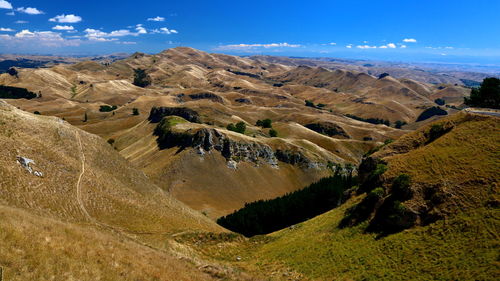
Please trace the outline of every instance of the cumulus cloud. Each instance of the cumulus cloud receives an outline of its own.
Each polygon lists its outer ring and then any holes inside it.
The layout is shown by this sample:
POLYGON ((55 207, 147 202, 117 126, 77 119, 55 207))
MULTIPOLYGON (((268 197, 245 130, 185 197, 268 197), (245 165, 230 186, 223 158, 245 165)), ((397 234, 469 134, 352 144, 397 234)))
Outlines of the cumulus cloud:
POLYGON ((401 47, 399 48, 407 48, 407 46, 403 44, 399 46, 401 47))
POLYGON ((146 34, 148 33, 146 29, 144 28, 142 24, 138 24, 135 29, 136 29, 137 33, 140 34, 146 34))
POLYGON ((345 45, 347 46, 345 47, 350 49, 354 46, 352 44, 348 44, 350 45, 345 45))
POLYGON ((356 46, 356 48, 363 49, 375 49, 378 47, 376 46, 363 45, 360 45, 356 46))
POLYGON ((24 8, 26 7, 21 7, 16 9, 16 11, 23 13, 24 13, 32 15, 37 15, 44 14, 44 12, 36 8, 30 7, 24 8))
POLYGON ((164 34, 177 34, 178 32, 178 31, 173 29, 169 29, 165 27, 159 29, 155 29, 151 32, 155 33, 164 34))
POLYGON ((52 22, 67 23, 77 23, 82 21, 82 18, 73 14, 69 14, 69 15, 62 14, 48 20, 52 22))
POLYGON ((10 28, 6 28, 0 27, 0 31, 3 32, 11 32, 16 31, 10 28))
POLYGON ((388 44, 378 47, 382 49, 386 49, 390 48, 392 49, 396 48, 396 45, 394 43, 388 43, 388 44))
POLYGON ((13 46, 18 46, 22 47, 28 44, 36 44, 41 46, 50 47, 75 46, 80 45, 81 41, 79 40, 68 40, 62 37, 60 33, 49 31, 32 31, 25 29, 13 35, 0 35, 0 40, 2 43, 9 44, 13 46))
POLYGON ((133 45, 137 44, 137 42, 129 41, 123 41, 125 42, 120 42, 121 44, 126 45, 133 45))
POLYGON ((5 9, 13 9, 13 7, 11 3, 7 1, 3 0, 0 0, 0 8, 5 9))
POLYGON ((74 29, 74 27, 73 26, 63 25, 57 25, 52 28, 54 30, 69 31, 73 31, 74 29))
POLYGON ((417 43, 417 40, 412 38, 406 38, 402 40, 404 41, 402 42, 409 43, 417 43))
POLYGON ((23 24, 30 23, 28 21, 20 20, 19 20, 14 23, 19 24, 23 24))
POLYGON ((159 16, 152 18, 148 18, 147 21, 150 21, 161 22, 165 21, 165 18, 160 16, 159 16))
POLYGON ((297 48, 302 46, 298 44, 291 44, 284 42, 286 43, 279 43, 259 44, 239 44, 223 45, 216 48, 216 49, 221 50, 249 50, 259 48, 263 48, 267 49, 272 48, 297 48))

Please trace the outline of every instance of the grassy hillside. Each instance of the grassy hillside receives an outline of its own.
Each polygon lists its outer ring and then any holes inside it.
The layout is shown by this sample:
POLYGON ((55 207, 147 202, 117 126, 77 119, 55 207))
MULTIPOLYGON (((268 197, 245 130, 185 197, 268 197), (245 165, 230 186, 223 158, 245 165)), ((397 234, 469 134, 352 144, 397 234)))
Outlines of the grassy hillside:
POLYGON ((461 114, 437 122, 404 136, 399 140, 386 146, 370 158, 382 160, 388 165, 379 185, 384 187, 386 193, 382 198, 387 200, 393 191, 390 186, 394 178, 402 173, 409 174, 411 181, 412 198, 400 203, 408 210, 437 214, 437 220, 431 222, 417 221, 414 227, 392 234, 382 236, 377 232, 367 232, 368 227, 377 213, 377 208, 368 219, 356 225, 342 228, 338 226, 348 212, 366 198, 366 194, 356 195, 340 207, 310 220, 268 235, 255 237, 249 240, 217 243, 211 246, 200 246, 200 250, 206 254, 227 261, 233 261, 236 256, 242 257, 236 264, 250 271, 263 271, 274 280, 498 280, 498 262, 500 223, 499 195, 498 190, 500 164, 498 147, 500 140, 498 118, 466 114, 461 114), (429 139, 429 133, 436 124, 446 128, 445 133, 434 139, 429 139), (440 200, 433 201, 425 196, 431 190, 440 195, 440 200))
POLYGON ((211 280, 217 276, 223 276, 231 280, 251 280, 243 275, 231 269, 201 258, 188 248, 175 242, 173 238, 176 234, 194 231, 224 233, 223 229, 200 213, 192 210, 155 185, 141 172, 133 167, 103 139, 76 128, 58 118, 34 115, 17 109, 0 101, 0 211, 0 265, 3 269, 5 280, 211 280), (24 157, 35 161, 26 168, 20 164, 29 161, 18 157, 24 157))

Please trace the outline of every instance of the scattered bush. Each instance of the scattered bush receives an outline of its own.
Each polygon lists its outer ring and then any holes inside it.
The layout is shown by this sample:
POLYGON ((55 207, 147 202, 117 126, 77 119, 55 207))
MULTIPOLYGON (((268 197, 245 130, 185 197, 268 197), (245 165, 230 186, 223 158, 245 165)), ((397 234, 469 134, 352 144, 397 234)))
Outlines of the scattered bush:
POLYGON ((407 122, 399 120, 398 119, 395 123, 395 128, 399 129, 403 128, 401 127, 407 124, 407 122))
POLYGON ((140 113, 139 114, 139 109, 137 108, 133 108, 132 110, 132 114, 135 115, 139 115, 140 113))
POLYGON ((117 109, 117 106, 115 105, 111 106, 105 105, 101 105, 99 111, 102 112, 109 112, 113 111, 117 109))
POLYGON ((278 132, 276 130, 272 129, 269 131, 270 138, 271 137, 277 137, 278 136, 278 132))
POLYGON ((272 128, 272 120, 270 119, 265 119, 263 120, 259 120, 256 122, 256 126, 262 127, 265 128, 272 128))
POLYGON ((12 76, 18 77, 18 71, 13 67, 12 67, 8 69, 7 73, 12 76))
POLYGON ((38 111, 34 111, 34 114, 36 115, 40 115, 42 114, 38 111))
POLYGON ((246 129, 246 124, 243 122, 239 122, 235 124, 237 125, 232 124, 232 123, 230 124, 226 127, 228 130, 243 134, 245 133, 246 129))
POLYGON ((305 100, 305 106, 311 107, 315 107, 314 103, 313 102, 309 100, 305 100))
POLYGON ((430 129, 426 134, 427 140, 426 144, 428 144, 432 142, 442 136, 448 132, 452 129, 452 127, 448 128, 446 128, 442 125, 444 124, 433 124, 430 129))
POLYGON ((108 144, 113 145, 115 143, 115 139, 111 138, 107 140, 108 144))
POLYGON ((500 79, 496 78, 485 78, 479 88, 474 88, 471 90, 471 94, 469 98, 465 97, 464 99, 464 103, 469 106, 478 107, 492 108, 496 109, 500 109, 500 79))
POLYGON ((149 86, 151 84, 151 80, 150 76, 146 73, 146 71, 140 68, 136 69, 134 69, 134 79, 133 84, 139 87, 143 87, 142 88, 149 86))
POLYGON ((387 73, 383 73, 379 75, 378 79, 382 79, 388 76, 391 76, 387 73))
POLYGON ((444 99, 438 98, 434 100, 435 103, 441 106, 444 106, 446 102, 444 99))

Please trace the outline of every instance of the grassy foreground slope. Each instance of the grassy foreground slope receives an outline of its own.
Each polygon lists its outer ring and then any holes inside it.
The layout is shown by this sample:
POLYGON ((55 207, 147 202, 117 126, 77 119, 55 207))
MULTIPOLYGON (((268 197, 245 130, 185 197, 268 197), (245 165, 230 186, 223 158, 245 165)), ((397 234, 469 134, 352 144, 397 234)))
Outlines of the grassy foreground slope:
POLYGON ((420 209, 433 214, 439 219, 432 222, 423 220, 415 222, 415 226, 394 234, 384 235, 366 230, 376 214, 376 209, 368 219, 353 226, 340 228, 339 224, 351 208, 364 200, 366 194, 356 195, 341 206, 313 219, 265 236, 257 236, 243 242, 219 243, 212 247, 201 247, 203 252, 229 262, 239 255, 241 260, 238 264, 250 271, 268 272, 270 280, 498 280, 500 266, 498 262, 500 243, 499 175, 500 165, 500 123, 498 118, 468 114, 458 114, 431 124, 407 135, 377 152, 369 158, 385 161, 388 169, 382 176, 381 186, 385 186, 386 194, 383 198, 389 198, 391 191, 390 182, 403 172, 411 176, 412 197, 400 204, 405 208, 416 212, 420 216, 420 209), (446 132, 430 142, 428 133, 437 124, 446 132), (440 200, 432 201, 424 194, 440 194, 440 200), (426 189, 434 189, 436 193, 426 193, 426 189))
POLYGON ((100 138, 72 126, 58 118, 34 115, 17 109, 0 100, 0 195, 0 262, 5 280, 212 280, 221 273, 228 279, 249 280, 240 274, 206 260, 200 259, 196 253, 174 241, 175 234, 193 231, 224 233, 222 228, 201 214, 190 209, 150 182, 144 174, 134 168, 108 144, 100 138), (28 165, 32 170, 25 169, 17 160, 19 156, 35 160, 28 165))
POLYGON ((281 263, 312 279, 323 280, 399 280, 403 279, 422 280, 494 280, 498 278, 499 266, 498 262, 500 223, 500 211, 498 207, 498 189, 500 165, 500 123, 498 118, 464 114, 460 114, 432 124, 454 127, 430 143, 424 138, 432 125, 407 135, 378 152, 372 157, 384 160, 388 166, 383 178, 393 178, 401 173, 409 174, 412 180, 413 198, 402 203, 409 209, 431 204, 422 194, 424 187, 437 189, 445 194, 443 201, 432 206, 426 206, 443 218, 431 224, 425 224, 380 238, 377 233, 366 233, 367 221, 352 227, 340 229, 338 225, 348 208, 359 202, 364 195, 353 198, 342 207, 306 222, 293 229, 286 229, 271 235, 272 241, 262 246, 253 258, 268 263, 281 263))

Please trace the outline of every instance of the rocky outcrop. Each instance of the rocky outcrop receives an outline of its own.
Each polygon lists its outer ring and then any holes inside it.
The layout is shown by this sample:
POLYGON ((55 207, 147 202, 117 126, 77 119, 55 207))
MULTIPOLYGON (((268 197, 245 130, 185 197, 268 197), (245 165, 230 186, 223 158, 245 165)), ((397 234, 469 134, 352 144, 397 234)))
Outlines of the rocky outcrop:
MULTIPOLYGON (((155 130, 154 134, 158 137, 157 142, 160 149, 165 149, 175 147, 179 147, 181 150, 189 147, 194 148, 197 153, 202 156, 211 151, 217 151, 229 161, 240 162, 240 161, 251 162, 257 165, 264 164, 268 164, 274 167, 278 167, 278 160, 293 165, 298 165, 305 168, 320 168, 322 165, 309 159, 300 152, 279 149, 274 151, 269 145, 257 142, 236 141, 215 129, 203 128, 196 131, 189 130, 181 132, 173 130, 162 121, 155 130)), ((230 168, 237 166, 232 162, 231 163, 230 168)))
POLYGON ((168 116, 172 116, 172 115, 181 117, 185 119, 190 122, 197 123, 201 123, 199 114, 195 111, 191 109, 183 107, 153 107, 150 112, 148 119, 151 123, 157 123, 161 121, 163 117, 168 116))

